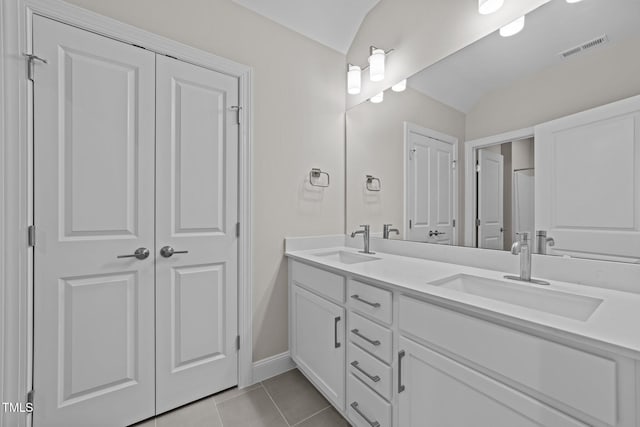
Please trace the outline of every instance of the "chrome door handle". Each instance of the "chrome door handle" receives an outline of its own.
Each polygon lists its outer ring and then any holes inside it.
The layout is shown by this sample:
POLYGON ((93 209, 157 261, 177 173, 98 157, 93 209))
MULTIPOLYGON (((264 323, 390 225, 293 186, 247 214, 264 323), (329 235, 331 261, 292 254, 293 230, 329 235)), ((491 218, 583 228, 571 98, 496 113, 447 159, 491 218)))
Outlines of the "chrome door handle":
POLYGON ((183 251, 178 251, 174 250, 174 248, 170 246, 165 246, 160 249, 160 253, 162 257, 169 258, 175 254, 185 254, 189 252, 185 250, 183 251))
POLYGON ((404 392, 405 388, 405 387, 402 383, 402 360, 405 356, 406 354, 404 350, 400 350, 398 354, 398 393, 404 392))
POLYGON ((371 421, 359 408, 359 404, 356 402, 352 402, 350 405, 358 415, 364 419, 371 427, 380 427, 380 423, 377 421, 371 421))
POLYGON ((142 247, 137 249, 136 249, 133 254, 123 255, 118 255, 117 257, 118 259, 123 258, 136 258, 139 260, 143 260, 149 257, 150 253, 149 249, 142 247))
POLYGON ((366 300, 362 298, 359 295, 355 294, 357 295, 352 295, 351 298, 375 308, 378 308, 382 305, 379 303, 373 303, 366 300))
POLYGON ((364 340, 375 346, 378 346, 382 343, 378 340, 373 340, 361 334, 358 329, 352 329, 351 332, 355 335, 364 340))
POLYGON ((334 318, 334 348, 339 348, 341 347, 341 343, 338 340, 338 323, 340 322, 341 318, 340 316, 334 318))
POLYGON ((431 237, 435 236, 442 235, 446 234, 446 232, 440 232, 436 230, 435 232, 433 231, 429 231, 428 236, 431 237))
POLYGON ((358 361, 355 361, 351 362, 351 366, 352 366, 374 382, 379 382, 381 378, 377 375, 373 376, 367 372, 361 367, 360 366, 358 361))

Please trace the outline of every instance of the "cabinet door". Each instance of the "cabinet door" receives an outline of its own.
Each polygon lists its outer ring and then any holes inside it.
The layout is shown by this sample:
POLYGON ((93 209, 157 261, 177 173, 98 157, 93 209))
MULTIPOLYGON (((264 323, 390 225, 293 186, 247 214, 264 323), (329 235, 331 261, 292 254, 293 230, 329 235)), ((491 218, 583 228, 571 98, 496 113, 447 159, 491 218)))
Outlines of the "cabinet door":
POLYGON ((399 425, 403 427, 463 427, 468 426, 517 427, 574 427, 586 425, 544 404, 484 375, 401 336, 400 341, 399 374, 400 386, 404 386, 404 390, 399 392, 399 425))
POLYGON ((345 387, 345 356, 344 327, 345 313, 343 308, 299 287, 294 285, 292 291, 292 346, 291 350, 293 359, 298 366, 323 393, 340 409, 344 409, 345 387))

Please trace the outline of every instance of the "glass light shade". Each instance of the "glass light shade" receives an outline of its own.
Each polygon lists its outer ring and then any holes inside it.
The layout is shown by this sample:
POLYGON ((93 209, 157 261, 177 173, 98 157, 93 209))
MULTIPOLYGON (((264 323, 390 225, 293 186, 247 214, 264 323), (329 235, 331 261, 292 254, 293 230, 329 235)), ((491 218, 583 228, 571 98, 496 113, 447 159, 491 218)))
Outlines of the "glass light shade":
POLYGON ((347 80, 348 88, 348 94, 359 94, 361 90, 361 69, 359 66, 355 66, 350 64, 348 70, 347 80))
POLYGON ((384 79, 385 67, 385 54, 384 50, 375 48, 372 51, 368 61, 369 61, 370 80, 374 82, 380 81, 384 79))
POLYGON ((370 98, 370 101, 373 103, 379 103, 383 102, 384 98, 384 92, 381 92, 376 95, 370 98))
POLYGON ((402 92, 407 89, 406 88, 407 83, 407 79, 403 79, 403 80, 394 85, 393 85, 391 89, 395 92, 402 92))
POLYGON ((484 15, 493 13, 500 9, 504 5, 504 0, 479 0, 478 9, 479 13, 484 15))
POLYGON ((524 28, 525 22, 525 16, 521 16, 521 17, 510 23, 502 27, 499 32, 502 37, 509 37, 514 35, 520 32, 524 28))

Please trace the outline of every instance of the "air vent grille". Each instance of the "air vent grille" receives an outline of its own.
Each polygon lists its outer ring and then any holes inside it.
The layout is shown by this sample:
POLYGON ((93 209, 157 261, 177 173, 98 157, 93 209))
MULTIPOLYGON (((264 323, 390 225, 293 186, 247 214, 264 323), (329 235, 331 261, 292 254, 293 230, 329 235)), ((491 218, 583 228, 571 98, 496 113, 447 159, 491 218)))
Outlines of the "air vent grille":
POLYGON ((563 58, 567 58, 596 47, 601 46, 609 42, 608 36, 605 34, 601 36, 583 43, 582 44, 569 49, 558 54, 563 58))

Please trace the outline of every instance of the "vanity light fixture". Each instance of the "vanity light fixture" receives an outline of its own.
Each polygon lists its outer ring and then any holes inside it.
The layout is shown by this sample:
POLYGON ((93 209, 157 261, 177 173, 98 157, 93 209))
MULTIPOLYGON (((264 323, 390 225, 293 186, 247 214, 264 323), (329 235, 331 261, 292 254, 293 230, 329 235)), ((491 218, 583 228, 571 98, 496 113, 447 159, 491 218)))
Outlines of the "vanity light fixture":
POLYGON ((384 50, 371 45, 370 50, 370 55, 368 60, 369 64, 370 80, 374 82, 382 81, 384 79, 385 69, 385 64, 386 54, 384 50))
POLYGON ((347 74, 348 92, 350 94, 359 94, 361 90, 361 74, 362 72, 360 67, 352 64, 348 64, 348 76, 347 74))
POLYGON ((404 79, 392 86, 392 91, 397 92, 402 92, 407 89, 406 88, 407 83, 407 79, 404 79))
POLYGON ((504 5, 504 0, 478 0, 478 10, 480 14, 485 15, 493 13, 500 9, 504 5))
POLYGON ((370 102, 375 104, 383 102, 384 98, 384 92, 381 92, 370 98, 370 102))
POLYGON ((502 37, 509 37, 514 35, 520 32, 524 28, 525 22, 525 16, 521 16, 521 17, 506 25, 500 28, 499 32, 502 37))

